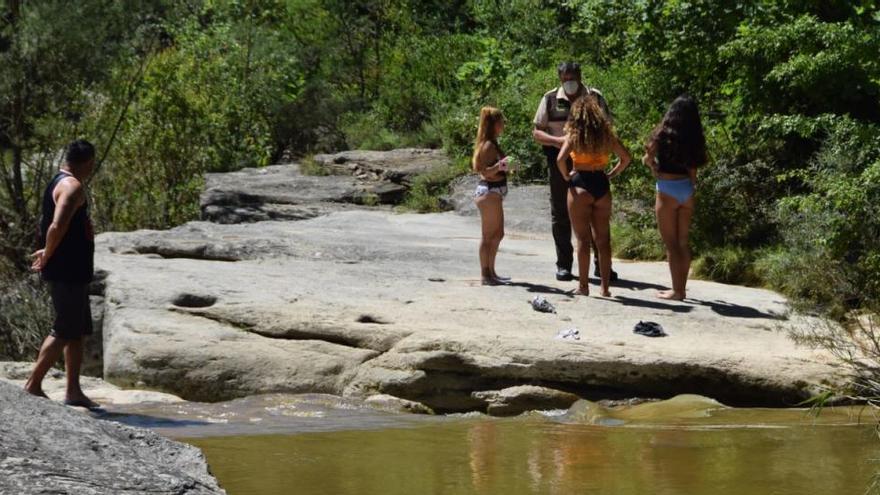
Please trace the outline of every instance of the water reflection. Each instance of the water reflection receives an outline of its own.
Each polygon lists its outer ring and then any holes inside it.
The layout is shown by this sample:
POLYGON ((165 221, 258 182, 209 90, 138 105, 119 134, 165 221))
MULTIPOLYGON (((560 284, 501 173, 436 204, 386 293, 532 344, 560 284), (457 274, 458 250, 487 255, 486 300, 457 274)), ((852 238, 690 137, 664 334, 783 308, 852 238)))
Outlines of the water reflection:
POLYGON ((826 494, 862 494, 876 466, 865 460, 876 457, 877 442, 872 426, 804 426, 779 428, 613 427, 557 423, 535 419, 466 420, 406 428, 248 437, 203 438, 192 441, 204 449, 213 471, 231 495, 248 494, 464 494, 488 495, 593 493, 631 495, 711 494, 716 495, 753 494, 798 495, 819 492, 826 494))
POLYGON ((216 404, 181 403, 132 406, 115 412, 108 419, 151 427, 202 447, 213 471, 231 495, 322 494, 345 495, 445 494, 504 495, 531 494, 564 495, 594 493, 617 495, 740 495, 858 494, 863 493, 877 467, 870 459, 877 458, 876 418, 868 411, 850 408, 830 409, 817 418, 797 410, 728 408, 706 397, 682 396, 666 401, 610 409, 582 400, 563 416, 545 417, 537 414, 509 419, 399 415, 372 410, 355 401, 320 395, 267 395, 216 404))

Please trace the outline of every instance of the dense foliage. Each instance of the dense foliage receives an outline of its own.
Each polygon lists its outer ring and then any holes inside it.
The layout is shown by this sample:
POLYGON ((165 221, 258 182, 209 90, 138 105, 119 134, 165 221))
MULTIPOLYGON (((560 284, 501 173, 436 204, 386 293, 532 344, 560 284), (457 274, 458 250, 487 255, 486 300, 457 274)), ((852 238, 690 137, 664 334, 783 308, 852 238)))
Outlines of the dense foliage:
MULTIPOLYGON (((563 0, 350 0, 161 0, 117 1, 0 0, 0 270, 4 273, 1 291, 19 290, 26 265, 33 238, 39 195, 58 159, 62 144, 78 136, 94 140, 101 151, 101 169, 91 187, 100 229, 164 228, 196 217, 202 173, 269 164, 286 152, 296 154, 360 147, 379 149, 413 145, 445 147, 457 161, 449 171, 417 183, 409 204, 419 209, 438 208, 448 180, 464 172, 479 107, 490 103, 504 109, 510 125, 501 145, 526 167, 518 180, 545 181, 546 169, 540 149, 531 139, 531 120, 541 94, 555 86, 555 64, 566 58, 582 62, 585 82, 602 90, 613 109, 619 133, 637 157, 645 138, 672 98, 686 91, 700 100, 713 160, 701 175, 694 239, 697 274, 729 282, 766 284, 840 314, 880 297, 880 126, 880 17, 877 0, 563 0)), ((616 184, 618 204, 614 241, 620 256, 655 258, 662 255, 652 216, 652 182, 645 168, 636 164, 616 184)))

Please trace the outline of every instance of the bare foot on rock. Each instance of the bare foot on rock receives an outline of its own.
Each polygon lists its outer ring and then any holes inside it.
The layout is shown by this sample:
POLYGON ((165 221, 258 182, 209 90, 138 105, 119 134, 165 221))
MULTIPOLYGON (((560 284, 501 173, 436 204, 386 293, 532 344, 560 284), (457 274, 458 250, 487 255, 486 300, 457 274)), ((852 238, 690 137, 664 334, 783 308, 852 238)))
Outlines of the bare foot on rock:
POLYGON ((27 393, 34 396, 48 399, 48 397, 45 393, 41 388, 37 388, 31 387, 26 386, 24 389, 27 393))
POLYGON ((685 299, 686 295, 683 293, 677 293, 672 290, 666 290, 658 292, 657 297, 661 299, 668 300, 672 300, 681 301, 685 299))
POLYGON ((83 394, 79 394, 65 397, 64 404, 68 406, 78 407, 82 407, 91 410, 101 408, 100 404, 93 401, 83 394))

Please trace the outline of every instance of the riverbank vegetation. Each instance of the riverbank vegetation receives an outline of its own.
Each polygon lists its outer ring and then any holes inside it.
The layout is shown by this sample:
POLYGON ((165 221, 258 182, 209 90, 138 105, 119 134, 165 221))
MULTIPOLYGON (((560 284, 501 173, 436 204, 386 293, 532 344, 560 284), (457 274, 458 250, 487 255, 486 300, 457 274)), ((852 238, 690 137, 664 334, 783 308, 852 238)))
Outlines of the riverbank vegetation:
MULTIPOLYGON (((100 231, 167 227, 196 218, 203 173, 270 164, 287 152, 301 155, 347 148, 444 147, 456 162, 449 172, 416 183, 407 204, 417 210, 441 209, 449 181, 465 172, 479 106, 491 104, 504 109, 509 122, 502 146, 524 166, 518 181, 546 181, 546 168, 540 148, 531 140, 531 120, 541 95, 556 85, 555 64, 569 58, 583 63, 585 83, 602 89, 612 108, 620 136, 637 156, 647 135, 674 96, 687 92, 700 100, 712 157, 701 175, 694 231, 695 275, 731 283, 761 284, 781 291, 809 310, 842 318, 880 298, 880 11, 875 0, 712 1, 648 0, 483 1, 479 0, 208 0, 117 2, 106 0, 2 0, 0 8, 0 256, 3 260, 2 294, 33 289, 23 281, 34 239, 41 190, 57 164, 59 149, 74 137, 86 137, 99 145, 101 166, 92 186, 94 214, 100 231)), ((615 185, 621 208, 614 231, 618 256, 654 259, 663 255, 653 223, 653 182, 644 167, 634 165, 615 185)), ((9 338, 16 324, 0 318, 0 333, 9 338)), ((15 314, 9 308, 22 298, 3 298, 3 315, 15 314)))

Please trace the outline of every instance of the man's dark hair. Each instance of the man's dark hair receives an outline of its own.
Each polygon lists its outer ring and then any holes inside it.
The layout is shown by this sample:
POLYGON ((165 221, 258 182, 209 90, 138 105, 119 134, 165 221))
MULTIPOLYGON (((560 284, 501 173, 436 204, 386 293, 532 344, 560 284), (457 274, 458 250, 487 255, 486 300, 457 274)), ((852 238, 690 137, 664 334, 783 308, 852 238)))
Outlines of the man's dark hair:
POLYGON ((581 75, 581 69, 580 64, 570 61, 566 61, 559 64, 557 68, 558 74, 560 77, 565 74, 571 74, 580 77, 581 75))
POLYGON ((83 140, 77 140, 72 142, 66 147, 65 154, 65 159, 66 163, 76 166, 85 164, 95 158, 96 152, 94 147, 90 142, 83 140))

